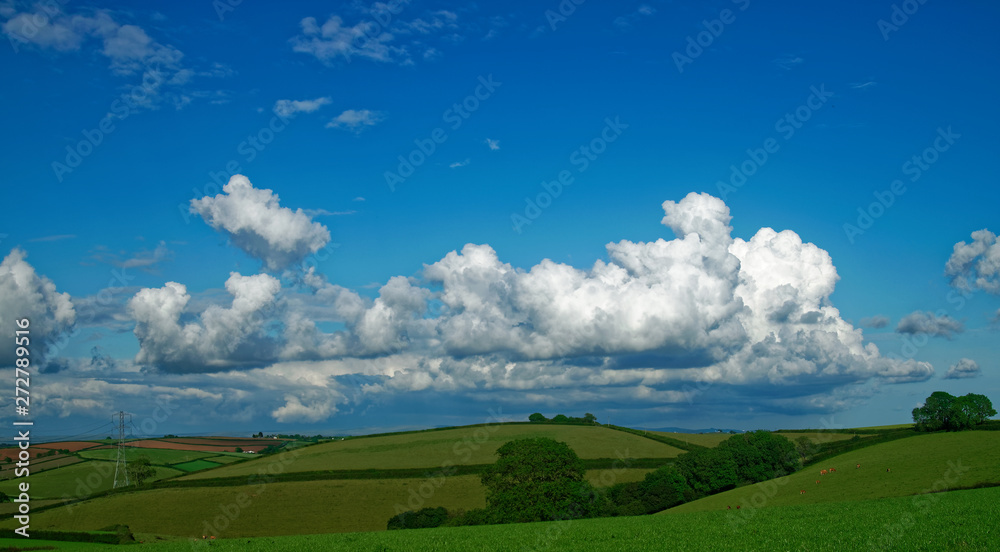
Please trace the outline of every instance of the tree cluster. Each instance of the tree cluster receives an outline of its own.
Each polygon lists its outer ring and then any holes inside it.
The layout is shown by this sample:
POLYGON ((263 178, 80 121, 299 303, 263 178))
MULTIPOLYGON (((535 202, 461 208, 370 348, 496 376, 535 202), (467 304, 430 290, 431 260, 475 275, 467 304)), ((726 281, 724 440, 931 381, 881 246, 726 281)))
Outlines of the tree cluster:
POLYGON ((784 437, 767 431, 755 431, 732 436, 714 449, 700 448, 680 455, 674 464, 665 466, 647 474, 642 481, 619 483, 605 489, 596 489, 584 480, 585 469, 582 461, 567 444, 547 438, 521 439, 507 442, 497 450, 498 460, 483 472, 481 480, 487 492, 487 507, 451 516, 442 508, 405 512, 389 519, 389 528, 433 527, 440 525, 471 525, 560 520, 655 513, 688 501, 746 484, 756 483, 791 473, 800 468, 800 456, 794 444, 784 437))
POLYGON ((582 418, 578 417, 569 417, 562 414, 557 415, 551 419, 546 418, 543 414, 537 412, 532 414, 528 418, 530 422, 541 423, 575 423, 596 424, 596 416, 590 413, 586 413, 582 418))
POLYGON ((912 414, 917 430, 922 431, 935 431, 939 430, 956 431, 974 428, 997 414, 990 401, 986 396, 972 393, 959 397, 954 396, 946 392, 940 391, 931 394, 926 400, 923 406, 912 409, 912 414))

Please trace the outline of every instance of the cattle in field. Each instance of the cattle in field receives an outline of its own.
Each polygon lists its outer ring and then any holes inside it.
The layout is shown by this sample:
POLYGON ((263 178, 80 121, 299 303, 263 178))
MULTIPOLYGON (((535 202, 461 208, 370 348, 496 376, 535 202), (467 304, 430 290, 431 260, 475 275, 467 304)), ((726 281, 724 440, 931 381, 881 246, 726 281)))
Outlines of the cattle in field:
POLYGON ((856 469, 858 469, 862 466, 861 465, 859 462, 856 466, 856 469))
POLYGON ((820 484, 820 480, 816 480, 816 484, 820 484))
POLYGON ((804 494, 807 492, 804 489, 802 490, 800 490, 800 495, 804 494))
POLYGON ((820 475, 826 475, 828 473, 826 469, 820 471, 820 475))
POLYGON ((836 469, 834 468, 830 468, 827 470, 831 473, 836 471, 836 469))

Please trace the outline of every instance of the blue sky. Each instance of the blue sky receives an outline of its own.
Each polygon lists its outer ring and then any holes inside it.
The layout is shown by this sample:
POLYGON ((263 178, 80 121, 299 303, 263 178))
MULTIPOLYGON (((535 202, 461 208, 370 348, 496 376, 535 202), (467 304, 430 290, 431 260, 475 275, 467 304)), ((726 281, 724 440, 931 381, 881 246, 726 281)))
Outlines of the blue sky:
MULTIPOLYGON (((996 165, 998 6, 968 2, 848 2, 821 6, 739 0, 710 2, 300 3, 279 7, 225 1, 169 4, 55 1, 0 3, 4 171, 0 229, 0 315, 12 343, 15 319, 30 317, 33 331, 32 415, 42 436, 105 433, 112 411, 127 410, 145 433, 344 432, 482 422, 493 408, 517 420, 532 412, 598 415, 598 420, 647 427, 836 427, 907 422, 911 409, 935 389, 1000 397, 997 339, 1000 300, 996 165)), ((0 361, 13 363, 13 345, 0 347, 0 361)))

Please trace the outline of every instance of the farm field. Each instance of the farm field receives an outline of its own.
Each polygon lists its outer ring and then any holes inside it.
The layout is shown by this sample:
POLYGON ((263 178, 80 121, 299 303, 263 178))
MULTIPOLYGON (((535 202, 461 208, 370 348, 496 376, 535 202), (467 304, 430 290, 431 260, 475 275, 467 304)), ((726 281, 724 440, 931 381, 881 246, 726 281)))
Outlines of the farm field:
MULTIPOLYGON (((556 552, 594 551, 598 552, 680 550, 798 550, 821 551, 870 550, 932 551, 951 550, 993 552, 1000 536, 995 520, 1000 518, 1000 487, 935 494, 933 503, 925 507, 915 506, 913 497, 902 497, 823 504, 767 508, 756 511, 751 522, 741 523, 728 512, 694 512, 665 516, 644 516, 505 525, 323 535, 218 540, 212 543, 212 550, 259 552, 303 552, 313 550, 364 552, 403 550, 414 552, 475 551, 515 552, 528 549, 556 552)), ((148 549, 158 552, 191 551, 192 543, 184 540, 147 545, 148 549)))
POLYGON ((911 495, 928 489, 945 490, 949 488, 968 487, 985 482, 1000 482, 1000 431, 966 431, 962 432, 919 435, 848 452, 785 477, 720 493, 678 506, 656 515, 671 515, 685 512, 723 510, 745 504, 773 506, 799 505, 911 495), (820 470, 835 467, 837 472, 820 475, 820 470))
POLYGON ((218 467, 222 464, 201 459, 186 462, 172 465, 173 468, 186 472, 191 472, 218 467))
MULTIPOLYGON (((83 496, 111 489, 114 482, 115 462, 91 460, 51 470, 31 474, 29 479, 32 500, 79 495, 78 489, 84 489, 83 496)), ((20 479, 9 479, 0 482, 0 490, 10 495, 15 495, 20 479)), ((156 474, 152 480, 157 480, 179 475, 183 472, 169 468, 156 466, 156 474)))
POLYGON ((668 437, 692 444, 705 447, 714 447, 733 435, 726 433, 712 433, 696 434, 673 432, 666 432, 650 431, 647 433, 668 437))
MULTIPOLYGON (((824 432, 805 432, 789 431, 785 432, 779 431, 775 434, 781 435, 794 442, 801 437, 807 437, 815 444, 820 444, 851 439, 856 435, 852 433, 824 432)), ((862 439, 867 438, 874 437, 876 434, 861 434, 857 436, 862 439)))
MULTIPOLYGON (((237 537, 300 534, 322 532, 384 531, 389 518, 396 514, 395 505, 405 509, 444 506, 451 510, 485 507, 485 494, 477 476, 457 476, 440 481, 440 487, 426 479, 352 480, 330 480, 247 485, 232 487, 207 487, 172 489, 156 489, 102 497, 77 504, 71 509, 59 508, 32 514, 31 525, 38 530, 94 530, 116 523, 127 524, 133 532, 183 536, 199 536, 207 532, 206 523, 216 523, 223 535, 237 537), (430 498, 420 499, 420 491, 430 498)), ((14 520, 5 520, 1 525, 12 529, 14 520)))
MULTIPOLYGON (((351 439, 324 443, 304 449, 286 470, 292 472, 343 469, 366 469, 439 468, 446 462, 456 465, 493 463, 495 450, 507 441, 518 438, 549 437, 566 442, 582 458, 616 458, 620 455, 635 458, 673 458, 685 451, 638 436, 597 426, 545 425, 512 424, 461 428, 445 430, 351 439)), ((255 475, 266 459, 257 460, 186 476, 182 479, 194 479, 255 475)))
MULTIPOLYGON (((147 448, 129 447, 126 451, 126 459, 131 460, 145 454, 154 465, 166 465, 192 461, 215 455, 211 452, 177 450, 154 448, 147 448)), ((80 457, 88 459, 105 460, 115 461, 117 454, 117 448, 108 448, 106 449, 87 450, 77 453, 80 457)))

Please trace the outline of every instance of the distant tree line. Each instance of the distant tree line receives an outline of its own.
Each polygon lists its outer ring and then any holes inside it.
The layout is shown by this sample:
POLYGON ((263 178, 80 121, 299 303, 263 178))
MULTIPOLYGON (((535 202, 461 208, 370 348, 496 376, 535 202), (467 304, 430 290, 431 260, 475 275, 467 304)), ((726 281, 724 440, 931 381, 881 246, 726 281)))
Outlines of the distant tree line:
POLYGON ((986 396, 972 393, 959 397, 954 396, 946 392, 938 391, 931 394, 925 401, 924 405, 913 409, 912 414, 916 429, 920 431, 936 431, 940 430, 955 431, 975 428, 997 414, 990 401, 986 396))
POLYGON ((537 412, 532 414, 528 418, 530 422, 539 423, 568 423, 591 424, 596 424, 597 417, 590 413, 586 413, 582 418, 578 417, 569 417, 562 414, 557 415, 551 419, 546 418, 543 414, 537 412))
POLYGON ((568 445, 548 438, 520 439, 508 442, 497 450, 498 460, 482 474, 481 481, 487 491, 487 508, 449 514, 443 507, 404 512, 390 519, 387 525, 389 529, 510 523, 649 514, 741 485, 755 483, 792 473, 801 467, 800 455, 794 444, 782 436, 761 430, 734 435, 715 448, 700 448, 680 455, 672 465, 663 466, 647 474, 643 481, 619 483, 607 488, 596 488, 584 479, 585 471, 582 461, 568 445))

